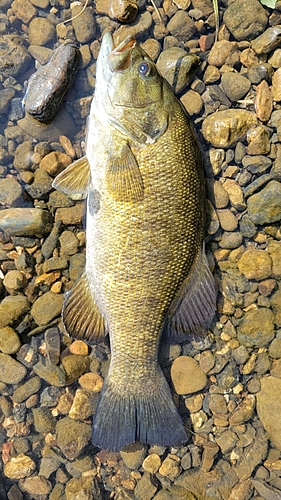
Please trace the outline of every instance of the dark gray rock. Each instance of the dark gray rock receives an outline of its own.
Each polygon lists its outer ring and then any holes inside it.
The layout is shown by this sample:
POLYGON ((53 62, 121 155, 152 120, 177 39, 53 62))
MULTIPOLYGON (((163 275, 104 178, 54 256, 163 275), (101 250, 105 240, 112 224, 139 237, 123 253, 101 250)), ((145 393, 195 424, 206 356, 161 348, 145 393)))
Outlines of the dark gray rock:
POLYGON ((236 40, 251 40, 264 31, 268 21, 265 9, 263 7, 257 0, 235 0, 226 10, 224 14, 223 20, 226 26, 236 40))

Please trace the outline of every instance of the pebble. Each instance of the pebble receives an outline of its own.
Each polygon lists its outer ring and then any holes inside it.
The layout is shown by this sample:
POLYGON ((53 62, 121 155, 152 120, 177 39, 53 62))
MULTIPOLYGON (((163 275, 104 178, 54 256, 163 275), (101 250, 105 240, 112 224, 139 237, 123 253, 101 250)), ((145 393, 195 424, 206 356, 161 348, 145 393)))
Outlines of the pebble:
POLYGON ((269 168, 272 164, 271 160, 267 157, 262 155, 255 155, 253 156, 245 155, 242 160, 243 165, 250 173, 255 174, 259 174, 264 172, 269 169, 269 168))
POLYGON ((178 477, 181 472, 180 462, 180 458, 176 455, 169 454, 164 460, 159 469, 159 474, 160 474, 165 477, 167 477, 171 480, 173 480, 177 477, 178 477))
MULTIPOLYGON (((235 42, 231 42, 227 40, 221 40, 216 42, 215 42, 210 51, 208 57, 208 61, 209 65, 216 67, 220 67, 226 64, 231 66, 234 61, 235 63, 235 57, 237 53, 238 46, 235 42)), ((238 58, 239 60, 239 55, 238 58)))
POLYGON ((44 337, 46 343, 47 357, 48 361, 56 365, 57 364, 59 363, 60 355, 60 336, 59 332, 57 328, 51 328, 47 330, 46 329, 44 337))
POLYGON ((153 454, 149 454, 144 460, 142 464, 143 469, 148 472, 152 474, 156 474, 158 471, 160 467, 161 463, 161 458, 155 453, 151 453, 153 454))
POLYGON ((41 46, 47 45, 51 43, 55 40, 56 36, 56 31, 54 26, 47 18, 41 17, 36 17, 31 20, 29 27, 29 41, 30 45, 34 45, 41 46))
POLYGON ((276 48, 281 44, 280 40, 281 30, 280 26, 273 26, 264 31, 261 35, 253 40, 251 45, 253 50, 258 54, 262 54, 270 52, 276 48))
POLYGON ((167 28, 171 35, 176 37, 180 41, 186 42, 192 37, 196 30, 195 24, 187 12, 183 11, 178 11, 173 15, 171 19, 168 23, 167 28))
POLYGON ((204 449, 202 459, 202 469, 204 472, 208 472, 212 469, 214 461, 219 451, 219 447, 216 443, 209 441, 204 447, 204 449))
MULTIPOLYGON (((56 221, 60 220, 63 224, 68 225, 78 224, 81 223, 83 214, 84 206, 84 202, 76 202, 75 205, 68 208, 59 208, 56 210, 55 217, 55 221, 56 221)), ((0 228, 1 226, 1 217, 0 219, 0 228)))
POLYGON ((0 61, 0 65, 1 75, 5 78, 14 77, 23 73, 27 70, 31 60, 31 57, 23 44, 19 43, 19 39, 16 35, 10 34, 6 34, 4 35, 0 35, 1 48, 0 61))
POLYGON ((134 444, 124 447, 120 452, 121 457, 123 460, 125 464, 129 469, 134 470, 138 469, 142 464, 147 454, 147 450, 146 446, 140 443, 134 443, 134 444))
POLYGON ((205 118, 202 125, 202 132, 205 139, 215 147, 220 148, 228 148, 232 146, 237 142, 243 139, 249 129, 258 122, 254 113, 240 109, 230 109, 223 111, 219 111, 205 118))
POLYGON ((272 85, 271 89, 273 97, 274 100, 278 102, 281 101, 281 68, 278 68, 274 73, 273 77, 272 78, 272 85))
POLYGON ((85 44, 95 39, 96 31, 96 23, 94 17, 92 8, 88 7, 81 12, 83 7, 82 5, 73 5, 71 11, 72 17, 78 16, 72 20, 72 24, 75 34, 77 41, 83 44, 85 44))
POLYGON ((19 351, 19 350, 21 346, 21 342, 19 337, 13 328, 6 326, 6 327, 1 329, 0 332, 0 351, 4 353, 5 354, 14 354, 19 351))
POLYGON ((270 89, 266 80, 262 80, 262 82, 256 87, 255 108, 256 114, 259 120, 266 122, 270 119, 273 107, 273 97, 270 89))
POLYGON ((67 166, 71 164, 71 158, 66 154, 59 151, 53 151, 45 156, 41 161, 39 167, 47 172, 51 177, 55 177, 56 176, 64 170, 67 166))
POLYGON ((66 385, 66 375, 63 369, 47 361, 45 365, 40 361, 34 365, 33 368, 35 373, 41 378, 46 381, 51 385, 60 387, 66 385))
POLYGON ((255 249, 247 249, 243 254, 238 262, 238 267, 241 273, 248 279, 254 279, 260 281, 270 277, 272 269, 272 260, 270 256, 267 251, 255 249))
POLYGON ((25 491, 32 495, 47 495, 51 492, 52 488, 52 483, 45 478, 41 476, 33 476, 25 479, 22 484, 23 491, 25 491))
POLYGON ((158 484, 156 479, 149 473, 145 472, 141 478, 137 483, 134 493, 136 500, 151 500, 154 496, 158 488, 158 484))
POLYGON ((232 413, 229 418, 229 422, 231 426, 239 425, 243 424, 252 418, 255 408, 256 399, 254 395, 250 394, 248 394, 237 407, 232 413))
POLYGON ((29 24, 32 19, 36 14, 36 10, 32 3, 28 1, 27 2, 23 2, 20 0, 14 0, 11 5, 11 7, 16 17, 22 21, 26 24, 29 24))
POLYGON ((261 155, 269 153, 271 148, 270 139, 270 132, 268 128, 262 125, 251 128, 247 135, 247 139, 248 143, 247 152, 250 155, 261 155))
POLYGON ((184 94, 180 99, 184 106, 190 116, 199 114, 203 106, 203 102, 201 96, 196 92, 192 90, 190 90, 184 94))
POLYGON ((251 87, 251 83, 248 79, 241 75, 237 73, 231 72, 226 72, 222 74, 221 79, 222 87, 224 91, 228 98, 232 101, 237 101, 243 98, 247 94, 251 87))
POLYGON ((13 395, 13 401, 17 403, 20 403, 26 400, 31 396, 39 391, 41 386, 41 381, 39 377, 35 376, 32 377, 32 378, 16 389, 13 395))
POLYGON ((248 347, 261 347, 266 345, 271 342, 274 336, 274 315, 270 309, 262 308, 255 308, 245 312, 242 322, 239 326, 238 331, 237 338, 241 345, 248 347))
POLYGON ((202 390, 206 386, 207 380, 206 375, 201 369, 197 361, 192 358, 188 356, 179 356, 175 361, 174 359, 171 369, 171 376, 174 387, 177 394, 188 394, 196 392, 202 390))
POLYGON ((72 419, 68 417, 65 417, 58 421, 57 420, 56 429, 57 445, 68 460, 73 460, 79 456, 84 448, 88 443, 90 441, 92 432, 91 429, 91 425, 86 423, 77 421, 72 419))
POLYGON ((54 293, 50 291, 46 293, 37 299, 32 306, 31 313, 37 325, 46 325, 52 321, 56 317, 61 313, 64 296, 61 294, 54 293))
POLYGON ((14 457, 12 457, 10 461, 4 466, 4 475, 11 479, 21 479, 30 476, 36 468, 35 462, 28 456, 22 453, 14 457))
POLYGON ((95 373, 89 372, 90 373, 86 373, 80 377, 78 381, 82 388, 92 392, 97 393, 101 391, 103 384, 103 378, 99 375, 95 373))
POLYGON ((1 229, 11 235, 22 236, 41 236, 51 231, 52 225, 52 218, 50 214, 47 210, 43 210, 39 208, 10 208, 0 211, 0 228, 1 229))
POLYGON ((83 389, 77 389, 75 395, 72 405, 69 411, 69 417, 75 420, 85 420, 94 414, 97 404, 97 400, 94 395, 83 389))
POLYGON ((246 2, 243 0, 236 0, 236 2, 232 3, 226 10, 223 17, 223 21, 230 32, 236 40, 251 40, 261 33, 263 33, 268 23, 266 12, 262 5, 256 0, 249 0, 246 2))
POLYGON ((76 235, 71 231, 63 231, 63 232, 59 238, 59 240, 61 248, 61 254, 72 255, 76 254, 78 250, 79 242, 79 241, 76 235))
POLYGON ((13 178, 7 178, 5 179, 0 179, 0 204, 11 206, 15 206, 20 202, 22 194, 22 186, 13 178))
POLYGON ((222 229, 226 231, 233 231, 237 228, 238 224, 238 221, 234 214, 229 210, 225 209, 221 210, 218 210, 217 213, 222 229))
POLYGON ((175 93, 181 93, 186 87, 189 82, 191 77, 200 64, 200 59, 194 54, 189 54, 184 50, 179 47, 172 47, 163 51, 158 58, 156 65, 157 69, 172 87, 175 93))
POLYGON ((268 433, 273 445, 277 447, 281 452, 281 438, 280 427, 278 424, 278 419, 276 419, 276 415, 278 415, 281 407, 280 391, 281 387, 281 379, 270 376, 261 378, 261 391, 256 395, 257 399, 257 410, 258 416, 263 426, 268 433))
POLYGON ((271 180, 260 192, 256 193, 249 197, 248 202, 248 211, 250 219, 256 224, 266 224, 274 222, 279 221, 281 217, 281 184, 275 180, 271 180))
POLYGON ((29 302, 25 296, 19 295, 13 296, 8 296, 3 299, 0 304, 0 329, 13 324, 16 321, 21 318, 22 315, 30 310, 29 302))
POLYGON ((87 356, 81 355, 69 355, 62 358, 62 365, 64 370, 66 374, 68 384, 79 378, 84 372, 88 371, 90 364, 91 359, 87 356))

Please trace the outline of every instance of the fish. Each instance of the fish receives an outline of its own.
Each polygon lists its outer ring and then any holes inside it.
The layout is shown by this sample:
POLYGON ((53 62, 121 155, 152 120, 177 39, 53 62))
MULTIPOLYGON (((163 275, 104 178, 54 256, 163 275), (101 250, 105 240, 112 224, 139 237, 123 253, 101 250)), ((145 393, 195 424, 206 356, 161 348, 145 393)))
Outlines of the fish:
POLYGON ((65 298, 62 315, 64 326, 71 337, 99 343, 109 333, 111 356, 109 369, 93 421, 92 441, 95 446, 115 452, 132 443, 139 442, 165 446, 180 445, 188 439, 181 417, 172 397, 169 385, 160 367, 158 357, 160 339, 183 342, 195 335, 206 335, 215 310, 216 295, 213 275, 208 265, 203 245, 205 226, 205 183, 199 144, 181 102, 176 98, 169 84, 158 72, 154 63, 131 35, 115 47, 112 34, 107 32, 103 37, 97 63, 96 86, 88 120, 85 156, 77 160, 56 177, 52 185, 74 199, 87 199, 86 238, 86 269, 65 298))

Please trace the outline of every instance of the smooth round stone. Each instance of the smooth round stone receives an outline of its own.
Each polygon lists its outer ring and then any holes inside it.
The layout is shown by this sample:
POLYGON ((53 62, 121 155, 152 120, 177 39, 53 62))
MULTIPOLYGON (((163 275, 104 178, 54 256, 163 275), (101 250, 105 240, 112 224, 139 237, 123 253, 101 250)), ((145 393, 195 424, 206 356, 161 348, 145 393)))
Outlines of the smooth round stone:
POLYGON ((52 321, 56 317, 61 313, 64 298, 63 294, 57 294, 50 291, 38 298, 33 304, 31 309, 31 313, 35 321, 39 326, 46 325, 52 321))
POLYGON ((41 476, 33 476, 25 479, 22 485, 23 490, 28 492, 29 494, 34 495, 47 495, 51 492, 52 488, 52 483, 45 478, 41 476))
POLYGON ((28 399, 29 397, 38 392, 41 386, 41 381, 39 377, 38 376, 34 376, 29 380, 25 383, 16 389, 13 395, 13 401, 20 403, 28 399))
POLYGON ((69 255, 73 255, 77 253, 79 244, 79 241, 76 235, 71 231, 64 231, 59 238, 61 249, 61 253, 64 254, 69 255))
POLYGON ((281 30, 280 26, 274 26, 269 28, 263 33, 252 41, 252 49, 258 54, 268 53, 280 45, 281 30))
POLYGON ((134 470, 138 469, 140 467, 144 460, 147 454, 147 451, 146 446, 140 443, 134 443, 134 444, 127 446, 122 449, 120 453, 123 460, 125 464, 129 469, 134 470))
POLYGON ((26 285, 27 281, 25 276, 22 272, 15 270, 10 270, 12 271, 8 271, 4 278, 3 283, 7 291, 12 295, 14 295, 26 285))
POLYGON ((90 441, 92 432, 91 425, 86 423, 77 421, 72 419, 68 417, 65 417, 57 422, 56 427, 57 445, 60 449, 67 459, 72 460, 78 457, 81 453, 83 449, 90 441))
POLYGON ((227 28, 236 40, 251 40, 264 31, 267 25, 268 21, 265 9, 263 7, 258 0, 236 0, 235 2, 231 3, 224 13, 223 20, 227 28))
POLYGON ((196 360, 188 356, 179 356, 173 363, 171 367, 171 376, 173 384, 177 393, 181 395, 193 393, 202 390, 206 386, 207 380, 206 374, 202 371, 199 365, 196 360))
POLYGON ((248 279, 254 279, 260 281, 270 277, 272 270, 272 260, 270 256, 267 251, 255 249, 249 249, 244 252, 238 262, 238 267, 242 274, 248 279))
POLYGON ((232 101, 237 101, 243 98, 247 93, 250 89, 251 83, 248 79, 241 75, 237 73, 231 72, 226 72, 222 74, 221 80, 223 89, 228 98, 232 101))
POLYGON ((56 31, 54 25, 47 19, 43 17, 36 17, 32 19, 29 25, 29 41, 30 45, 40 45, 38 46, 46 45, 50 43, 55 39, 56 35, 56 31))
POLYGON ((13 328, 12 328, 8 326, 7 327, 0 329, 0 351, 6 354, 14 354, 19 350, 21 346, 21 342, 19 337, 13 328))
POLYGON ((60 367, 48 362, 47 362, 45 366, 40 360, 39 362, 35 364, 33 368, 35 373, 41 378, 46 381, 50 384, 54 386, 61 387, 65 385, 66 385, 66 376, 64 370, 60 367))
POLYGON ((0 229, 1 229, 11 235, 22 236, 41 236, 51 231, 52 225, 52 217, 48 211, 37 208, 11 208, 0 211, 0 229))
POLYGON ((11 479, 21 479, 30 476, 36 468, 35 462, 28 456, 22 453, 14 457, 12 457, 10 461, 5 465, 4 470, 4 475, 11 479))
POLYGON ((229 110, 220 111, 208 116, 203 122, 202 129, 203 137, 215 147, 220 148, 228 148, 232 146, 237 142, 243 139, 249 129, 258 122, 254 113, 241 109, 227 109, 229 110))
POLYGON ((275 222, 281 220, 281 183, 275 180, 271 180, 260 192, 256 193, 249 197, 248 202, 248 211, 250 219, 256 224, 267 224, 275 222))
POLYGON ((161 53, 157 61, 156 67, 161 74, 169 83, 172 87, 175 93, 179 93, 182 92, 189 82, 192 75, 199 65, 200 61, 198 57, 194 54, 188 54, 185 50, 178 47, 173 47, 165 50, 161 53))
POLYGON ((243 424, 249 420, 250 420, 253 415, 255 409, 256 403, 256 399, 254 395, 248 394, 237 407, 229 417, 229 421, 230 425, 239 425, 243 424))
POLYGON ((161 474, 161 476, 167 477, 171 480, 174 480, 181 472, 180 462, 180 458, 176 455, 171 455, 170 453, 164 460, 162 464, 159 469, 159 474, 161 474))
POLYGON ((12 295, 4 298, 0 304, 0 329, 13 324, 13 322, 19 319, 22 315, 30 310, 30 307, 28 299, 25 296, 19 295, 12 296, 12 295))
POLYGON ((103 384, 103 378, 99 375, 96 373, 88 372, 81 376, 78 381, 82 388, 92 392, 97 393, 101 391, 103 384))
POLYGON ((86 372, 89 368, 91 360, 88 356, 78 355, 69 355, 71 356, 66 356, 62 358, 62 365, 65 371, 67 379, 67 383, 71 383, 77 379, 86 372))
POLYGON ((96 23, 91 8, 86 8, 82 13, 83 5, 73 4, 71 11, 73 17, 77 16, 72 22, 73 27, 77 41, 83 44, 95 39, 96 29, 96 23))
POLYGON ((220 248, 232 249, 236 248, 240 246, 243 240, 243 236, 238 232, 224 232, 222 237, 219 243, 220 248))
POLYGON ((27 371, 24 366, 9 355, 8 354, 0 353, 0 382, 14 385, 20 383, 25 376, 27 371))
POLYGON ((245 312, 242 322, 238 328, 238 333, 237 337, 240 344, 246 347, 261 347, 266 345, 273 339, 274 335, 274 315, 270 309, 262 308, 256 308, 245 312))
POLYGON ((214 43, 209 53, 208 57, 208 61, 209 65, 216 67, 220 67, 231 62, 231 58, 234 56, 237 51, 238 47, 237 43, 226 40, 221 40, 214 43))
POLYGON ((142 468, 143 467, 145 471, 149 472, 152 474, 156 474, 159 469, 161 465, 161 459, 159 455, 155 453, 151 453, 153 454, 149 454, 144 460, 142 464, 142 468))
POLYGON ((167 28, 171 35, 176 37, 180 41, 184 41, 184 42, 188 40, 192 37, 196 30, 195 24, 187 12, 179 10, 181 11, 176 12, 167 25, 167 28))
POLYGON ((53 151, 47 155, 41 160, 39 167, 44 170, 51 176, 54 177, 63 171, 71 162, 71 158, 67 155, 66 154, 59 151, 53 151))

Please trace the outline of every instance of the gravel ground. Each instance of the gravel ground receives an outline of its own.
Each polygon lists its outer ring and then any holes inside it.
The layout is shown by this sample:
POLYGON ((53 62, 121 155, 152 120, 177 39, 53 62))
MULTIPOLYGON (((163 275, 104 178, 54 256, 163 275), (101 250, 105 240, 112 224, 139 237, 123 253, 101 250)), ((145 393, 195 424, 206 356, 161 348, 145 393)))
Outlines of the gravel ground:
MULTIPOLYGON (((120 500, 277 500, 281 498, 281 434, 279 418, 281 409, 281 237, 281 1, 277 1, 274 10, 261 5, 258 0, 224 0, 220 2, 220 31, 215 42, 215 18, 211 0, 165 0, 155 8, 150 3, 127 1, 90 0, 81 15, 67 23, 61 22, 79 13, 82 7, 65 0, 0 0, 0 383, 0 498, 12 500, 94 500, 114 498, 120 500), (84 202, 72 200, 52 188, 52 179, 74 160, 83 155, 86 121, 94 88, 96 63, 102 33, 110 27, 117 42, 133 32, 170 83, 186 108, 197 132, 203 150, 208 196, 207 254, 218 286, 217 313, 206 340, 179 345, 161 345, 160 361, 189 434, 189 442, 179 449, 135 444, 115 454, 91 446, 91 424, 110 359, 109 344, 90 347, 82 341, 71 341, 64 332, 60 319, 63 294, 72 287, 85 265, 84 202), (50 59, 54 49, 67 42, 74 42, 80 49, 79 70, 52 125, 38 123, 25 115, 21 104, 29 77, 50 59), (200 64, 190 82, 187 75, 197 55, 200 59, 200 64), (118 19, 132 21, 123 25, 118 19)), ((54 69, 49 64, 46 71, 47 79, 53 78, 54 69)))

